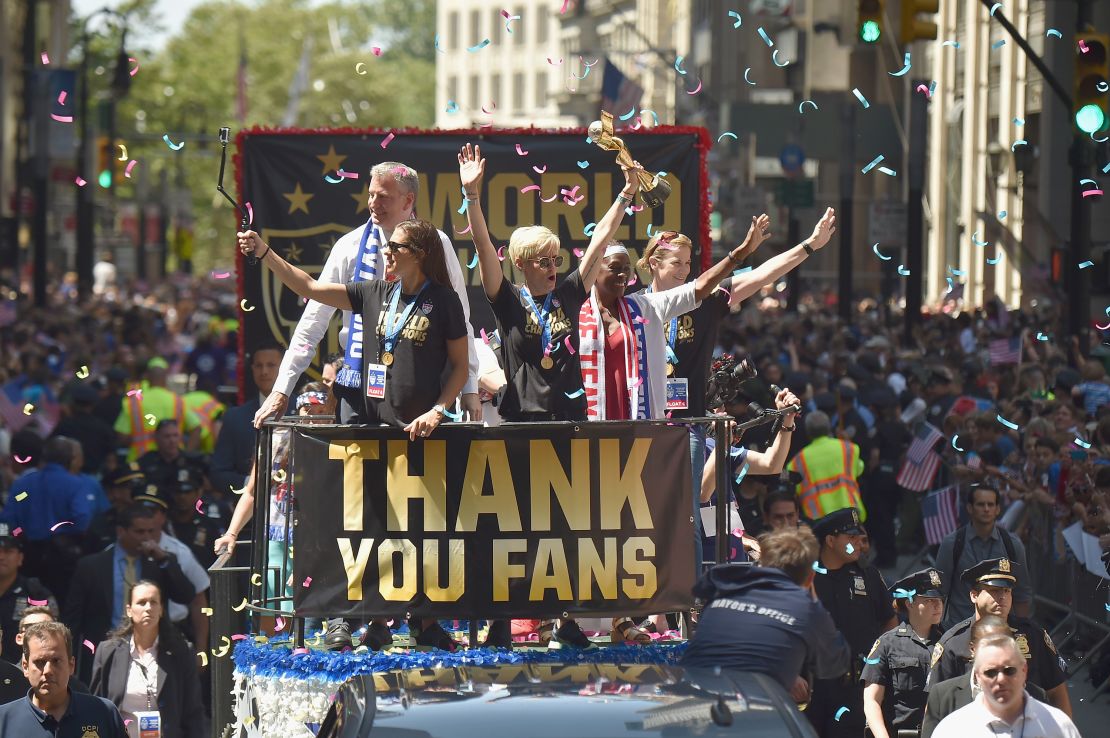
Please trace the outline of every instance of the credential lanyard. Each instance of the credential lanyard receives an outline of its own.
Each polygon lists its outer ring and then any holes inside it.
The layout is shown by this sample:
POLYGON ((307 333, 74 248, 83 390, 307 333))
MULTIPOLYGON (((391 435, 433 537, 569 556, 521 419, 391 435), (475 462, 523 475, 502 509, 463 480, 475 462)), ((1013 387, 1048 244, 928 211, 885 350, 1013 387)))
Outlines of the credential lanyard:
POLYGON ((383 346, 384 351, 392 353, 402 330, 423 293, 429 284, 427 279, 423 284, 412 301, 407 305, 396 324, 393 323, 401 292, 401 284, 399 281, 393 290, 386 319, 383 346))
MULTIPOLYGON (((672 366, 677 367, 678 363, 678 359, 674 349, 677 335, 677 323, 678 317, 676 316, 669 321, 667 331, 667 360, 672 366)), ((653 288, 649 285, 646 289, 647 292, 654 292, 653 288)))
POLYGON ((521 287, 521 293, 527 300, 541 328, 541 340, 544 353, 550 348, 551 331, 549 323, 549 318, 554 291, 548 293, 546 297, 542 311, 541 311, 527 287, 521 287))

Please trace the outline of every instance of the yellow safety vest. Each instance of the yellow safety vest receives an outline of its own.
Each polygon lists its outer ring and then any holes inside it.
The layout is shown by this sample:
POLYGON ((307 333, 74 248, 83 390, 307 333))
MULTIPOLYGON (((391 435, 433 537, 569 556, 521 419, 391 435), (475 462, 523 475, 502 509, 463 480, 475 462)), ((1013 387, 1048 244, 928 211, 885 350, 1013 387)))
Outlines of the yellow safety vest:
POLYGON ((207 454, 213 453, 215 438, 214 432, 216 420, 220 417, 226 408, 226 406, 208 393, 203 391, 195 391, 186 394, 184 398, 186 407, 197 415, 201 421, 200 451, 207 454))
POLYGON ((859 459, 859 448, 853 443, 830 437, 823 437, 816 440, 800 452, 790 464, 790 468, 802 474, 802 481, 797 486, 797 494, 804 513, 812 521, 842 508, 855 507, 859 512, 861 521, 866 521, 866 514, 856 477, 856 469, 859 459))
POLYGON ((147 452, 156 449, 155 434, 158 421, 169 419, 174 419, 182 426, 183 432, 186 418, 184 402, 180 396, 173 394, 173 409, 171 418, 156 417, 153 425, 146 423, 141 394, 131 394, 126 397, 131 426, 128 461, 134 461, 147 452))

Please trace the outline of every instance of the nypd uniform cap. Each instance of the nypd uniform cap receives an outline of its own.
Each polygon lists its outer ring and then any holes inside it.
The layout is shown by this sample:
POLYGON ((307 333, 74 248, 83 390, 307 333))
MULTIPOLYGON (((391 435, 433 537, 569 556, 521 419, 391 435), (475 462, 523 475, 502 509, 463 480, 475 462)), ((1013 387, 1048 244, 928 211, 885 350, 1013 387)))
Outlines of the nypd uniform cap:
POLYGON ((812 529, 819 541, 823 541, 825 536, 843 534, 861 535, 864 531, 861 525, 858 510, 853 507, 848 507, 833 512, 813 522, 812 529))
POLYGON ((169 504, 161 492, 157 485, 149 484, 145 489, 138 493, 132 495, 133 502, 159 508, 163 510, 168 510, 169 504))
POLYGON ((904 592, 914 592, 916 597, 944 598, 942 587, 942 576, 939 570, 931 567, 911 574, 897 581, 889 588, 893 595, 900 590, 904 592))
POLYGON ((964 571, 961 578, 973 591, 986 587, 993 587, 1014 588, 1016 579, 1012 571, 1012 565, 1009 559, 1005 557, 985 560, 964 571))
POLYGON ((22 550, 22 541, 14 533, 13 529, 6 523, 0 523, 0 548, 13 548, 22 550))
POLYGON ((130 466, 124 465, 104 474, 102 478, 102 484, 104 488, 109 488, 133 483, 145 479, 144 474, 136 468, 130 466))

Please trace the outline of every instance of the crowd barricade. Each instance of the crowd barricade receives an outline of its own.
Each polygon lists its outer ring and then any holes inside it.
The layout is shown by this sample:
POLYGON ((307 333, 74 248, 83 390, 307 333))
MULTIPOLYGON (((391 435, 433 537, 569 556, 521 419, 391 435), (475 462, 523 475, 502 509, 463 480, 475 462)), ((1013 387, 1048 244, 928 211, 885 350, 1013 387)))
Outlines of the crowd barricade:
MULTIPOLYGON (((282 618, 294 649, 305 646, 305 618, 336 616, 364 622, 375 615, 469 618, 471 643, 476 643, 478 620, 497 617, 540 618, 571 614, 589 616, 641 615, 689 610, 693 603, 693 509, 688 424, 706 423, 716 438, 718 489, 731 489, 729 455, 732 417, 681 420, 504 424, 493 428, 467 422, 444 425, 431 438, 413 443, 398 429, 347 425, 309 425, 289 419, 267 422, 259 433, 255 459, 258 470, 252 536, 239 542, 235 556, 220 555, 210 570, 213 613, 210 632, 213 734, 232 721, 231 688, 234 668, 228 647, 234 634, 259 631, 261 617, 282 618), (571 600, 551 598, 555 584, 546 584, 539 599, 528 597, 537 544, 569 559, 570 586, 579 587, 571 600), (504 547, 516 552, 510 566, 494 566, 482 525, 461 523, 463 485, 483 506, 479 513, 498 518, 492 539, 501 541, 519 518, 523 526, 504 547), (279 486, 288 482, 303 490, 295 520, 292 505, 284 506, 285 530, 295 530, 293 545, 273 561, 268 539, 272 498, 279 486), (412 554, 424 556, 422 590, 403 600, 384 601, 375 587, 404 589, 408 574, 393 567, 399 556, 403 569, 412 554), (436 546, 466 556, 463 590, 426 556, 436 546), (399 518, 429 506, 428 488, 438 486, 446 519, 406 527, 399 518), (287 428, 292 472, 274 471, 275 431, 287 428), (384 546, 386 532, 397 542, 391 553, 372 562, 363 547, 384 546), (372 492, 385 499, 389 526, 364 503, 372 492), (571 522, 574 494, 584 494, 591 513, 571 522), (352 580, 351 561, 360 561, 364 577, 352 580), (455 599, 428 597, 432 590, 442 595, 456 586, 455 599), (490 588, 497 569, 514 571, 490 588), (605 571, 623 571, 628 575, 606 579, 605 571), (292 594, 285 589, 291 574, 295 574, 292 594), (422 506, 407 504, 422 496, 422 506), (404 502, 394 508, 394 494, 404 502)), ((717 537, 717 561, 731 560, 728 535, 717 537)), ((728 531, 728 506, 718 505, 718 531, 728 531)), ((546 578, 559 576, 549 557, 546 578)))

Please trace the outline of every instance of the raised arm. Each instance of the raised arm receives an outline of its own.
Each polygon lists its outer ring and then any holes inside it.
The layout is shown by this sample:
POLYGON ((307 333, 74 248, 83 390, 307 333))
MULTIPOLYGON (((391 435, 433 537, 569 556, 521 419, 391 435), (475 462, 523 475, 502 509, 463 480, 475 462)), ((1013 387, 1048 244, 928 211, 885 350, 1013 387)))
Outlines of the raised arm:
POLYGON ((268 266, 282 282, 300 296, 343 310, 352 310, 345 284, 319 282, 302 270, 291 265, 265 244, 256 232, 249 230, 237 234, 240 250, 244 255, 253 256, 260 253, 259 260, 268 266))
POLYGON ((751 250, 749 245, 753 237, 753 230, 757 233, 760 240, 766 237, 766 227, 769 223, 769 218, 765 214, 758 219, 753 217, 753 222, 749 232, 749 236, 741 246, 728 252, 727 256, 697 277, 695 281, 695 296, 699 302, 708 297, 721 281, 728 276, 731 272, 742 260, 744 253, 751 250))
POLYGON ((764 286, 773 282, 802 263, 808 255, 824 247, 835 232, 835 210, 829 207, 815 227, 811 236, 794 247, 769 259, 758 267, 732 279, 731 296, 733 301, 746 299, 764 286))
MULTIPOLYGON (((606 213, 596 225, 589 243, 579 265, 579 270, 585 291, 589 292, 592 288, 600 266, 605 247, 610 243, 623 220, 626 208, 631 204, 640 187, 639 179, 635 175, 635 170, 622 165, 625 182, 621 192, 606 213)), ((634 162, 637 169, 641 168, 638 162, 634 162)))
POLYGON ((485 160, 481 155, 480 146, 472 147, 469 143, 460 149, 458 156, 461 181, 467 201, 467 216, 478 257, 479 268, 484 290, 488 299, 492 302, 498 296, 503 280, 503 270, 495 248, 490 237, 480 199, 485 169, 485 160))

